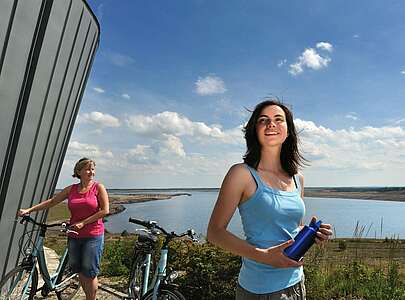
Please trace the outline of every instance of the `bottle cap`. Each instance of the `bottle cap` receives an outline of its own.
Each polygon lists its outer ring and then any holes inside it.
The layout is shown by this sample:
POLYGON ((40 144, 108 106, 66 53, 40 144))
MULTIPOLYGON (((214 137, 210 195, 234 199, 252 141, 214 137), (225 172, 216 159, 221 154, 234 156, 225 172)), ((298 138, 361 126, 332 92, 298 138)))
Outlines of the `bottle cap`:
POLYGON ((319 230, 320 226, 321 226, 322 222, 321 220, 315 221, 315 219, 312 219, 309 225, 309 227, 313 228, 315 231, 319 230))

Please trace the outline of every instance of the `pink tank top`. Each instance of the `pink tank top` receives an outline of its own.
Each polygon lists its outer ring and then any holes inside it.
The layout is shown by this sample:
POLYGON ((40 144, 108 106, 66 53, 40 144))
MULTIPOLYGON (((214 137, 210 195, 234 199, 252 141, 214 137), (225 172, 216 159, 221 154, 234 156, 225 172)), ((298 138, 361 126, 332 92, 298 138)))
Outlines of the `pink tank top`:
MULTIPOLYGON (((98 200, 98 183, 94 182, 91 188, 85 193, 79 193, 79 184, 72 184, 68 197, 68 207, 71 213, 70 224, 73 224, 83 220, 94 214, 98 212, 100 207, 98 200)), ((104 226, 102 218, 92 223, 86 224, 82 229, 78 231, 79 235, 72 234, 68 235, 74 238, 80 238, 100 236, 104 233, 104 226)))

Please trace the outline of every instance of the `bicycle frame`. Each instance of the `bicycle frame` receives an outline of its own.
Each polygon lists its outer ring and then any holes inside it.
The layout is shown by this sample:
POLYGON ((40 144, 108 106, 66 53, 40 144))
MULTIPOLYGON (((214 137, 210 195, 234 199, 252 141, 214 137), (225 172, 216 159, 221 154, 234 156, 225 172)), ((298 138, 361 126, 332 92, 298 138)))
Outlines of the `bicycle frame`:
MULTIPOLYGON (((142 282, 142 289, 140 298, 143 299, 146 294, 148 294, 148 298, 152 293, 152 300, 157 300, 161 287, 169 288, 175 290, 177 289, 177 286, 171 282, 176 277, 172 277, 172 274, 167 275, 168 249, 169 242, 175 238, 179 238, 187 236, 191 238, 194 242, 194 230, 190 229, 183 233, 179 234, 173 232, 169 233, 154 221, 146 221, 133 218, 129 218, 129 222, 145 227, 148 230, 140 229, 155 236, 162 234, 164 235, 164 240, 163 245, 160 251, 160 259, 152 278, 151 282, 149 282, 152 254, 151 250, 143 252, 144 258, 142 268, 144 266, 142 282)), ((130 286, 129 293, 130 297, 133 297, 130 286)), ((146 238, 147 241, 154 239, 146 238)))
POLYGON ((144 265, 145 263, 145 270, 143 276, 143 286, 141 295, 144 296, 153 286, 153 300, 157 300, 157 293, 161 282, 166 276, 166 270, 168 253, 168 249, 161 249, 160 254, 160 258, 159 263, 157 267, 151 282, 149 282, 149 277, 151 264, 151 260, 152 254, 150 253, 146 254, 145 260, 144 265))
POLYGON ((161 282, 166 276, 166 270, 168 253, 168 249, 161 249, 161 253, 159 263, 157 268, 157 272, 155 272, 154 280, 155 278, 156 280, 154 286, 153 295, 152 300, 157 300, 157 298, 159 287, 161 282))
POLYGON ((63 282, 56 284, 56 282, 61 271, 64 262, 67 256, 68 248, 66 247, 63 254, 60 259, 59 263, 56 270, 54 274, 50 275, 48 268, 46 263, 44 250, 43 245, 43 237, 40 236, 37 242, 34 250, 32 255, 37 258, 38 262, 39 270, 41 274, 46 286, 51 290, 59 290, 64 285, 65 281, 69 280, 77 275, 74 274, 68 278, 63 282))
MULTIPOLYGON (((44 286, 48 286, 49 290, 53 290, 58 291, 63 288, 66 282, 78 274, 73 274, 64 280, 64 281, 57 284, 56 282, 61 271, 68 254, 68 248, 66 247, 62 256, 59 261, 57 268, 54 274, 50 275, 46 262, 44 250, 44 240, 47 227, 40 227, 40 231, 39 236, 33 248, 32 252, 29 257, 24 259, 27 269, 31 268, 31 273, 28 282, 31 282, 34 268, 36 268, 36 264, 38 261, 39 270, 44 281, 44 286)), ((28 287, 28 284, 25 288, 24 293, 28 287)))

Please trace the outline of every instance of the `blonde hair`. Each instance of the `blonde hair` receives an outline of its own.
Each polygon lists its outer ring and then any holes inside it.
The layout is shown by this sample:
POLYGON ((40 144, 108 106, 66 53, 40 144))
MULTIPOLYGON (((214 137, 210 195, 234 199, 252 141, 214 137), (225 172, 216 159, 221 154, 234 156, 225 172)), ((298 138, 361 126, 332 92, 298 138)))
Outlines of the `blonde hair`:
POLYGON ((93 164, 95 168, 96 165, 94 161, 88 158, 84 157, 85 158, 82 158, 76 163, 73 172, 74 170, 72 177, 81 179, 80 178, 80 171, 89 164, 93 164))

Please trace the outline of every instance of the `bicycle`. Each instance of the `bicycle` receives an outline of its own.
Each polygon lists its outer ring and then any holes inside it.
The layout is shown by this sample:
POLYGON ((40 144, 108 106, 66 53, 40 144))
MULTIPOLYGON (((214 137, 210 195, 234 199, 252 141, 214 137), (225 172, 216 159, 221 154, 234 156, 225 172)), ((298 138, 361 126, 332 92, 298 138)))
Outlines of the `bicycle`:
POLYGON ((137 229, 144 233, 138 235, 138 239, 134 247, 134 260, 132 264, 131 273, 129 278, 128 291, 128 297, 125 299, 146 300, 185 300, 185 298, 178 289, 177 285, 172 282, 176 279, 178 275, 176 271, 167 272, 168 256, 168 245, 171 240, 187 236, 196 242, 194 237, 195 233, 192 228, 183 233, 179 234, 172 232, 168 233, 165 229, 158 225, 156 221, 141 220, 133 218, 129 218, 129 222, 145 227, 146 229, 137 229), (160 234, 164 236, 163 246, 160 251, 160 259, 155 272, 151 276, 152 263, 152 259, 155 255, 154 250, 160 234))
POLYGON ((24 246, 22 244, 25 235, 32 234, 35 230, 26 232, 20 239, 19 244, 22 253, 24 257, 21 263, 17 265, 14 269, 7 273, 0 283, 0 300, 18 300, 33 299, 37 291, 41 290, 41 295, 45 297, 52 291, 55 291, 59 300, 69 300, 79 291, 80 285, 77 273, 71 272, 68 262, 68 252, 66 248, 60 260, 55 273, 50 275, 45 259, 44 248, 44 240, 47 229, 53 227, 61 226, 61 231, 66 234, 71 233, 78 233, 69 229, 67 223, 62 223, 49 225, 37 222, 29 216, 23 216, 19 224, 30 223, 39 226, 39 237, 35 243, 30 237, 24 246), (45 284, 39 289, 37 289, 38 281, 38 277, 37 262, 41 274, 45 284))

